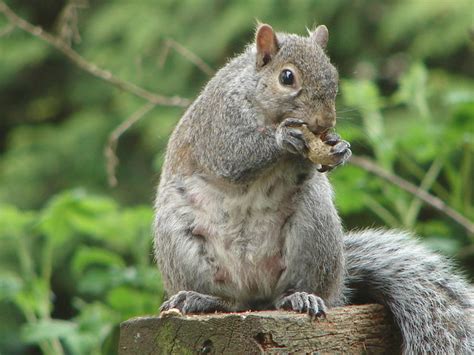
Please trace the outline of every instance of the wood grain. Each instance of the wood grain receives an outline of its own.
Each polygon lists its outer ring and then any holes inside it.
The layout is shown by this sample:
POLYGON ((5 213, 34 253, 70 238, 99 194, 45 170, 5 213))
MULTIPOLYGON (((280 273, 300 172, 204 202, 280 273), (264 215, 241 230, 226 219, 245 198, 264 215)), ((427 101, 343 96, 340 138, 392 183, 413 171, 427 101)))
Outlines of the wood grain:
POLYGON ((165 319, 155 316, 133 318, 121 324, 119 348, 119 355, 135 354, 194 354, 198 353, 215 354, 251 354, 306 353, 317 352, 321 354, 348 353, 355 354, 362 353, 367 354, 400 353, 400 336, 384 308, 379 305, 362 305, 330 309, 326 319, 311 320, 308 316, 291 312, 275 311, 232 313, 219 313, 207 315, 173 316, 165 319))

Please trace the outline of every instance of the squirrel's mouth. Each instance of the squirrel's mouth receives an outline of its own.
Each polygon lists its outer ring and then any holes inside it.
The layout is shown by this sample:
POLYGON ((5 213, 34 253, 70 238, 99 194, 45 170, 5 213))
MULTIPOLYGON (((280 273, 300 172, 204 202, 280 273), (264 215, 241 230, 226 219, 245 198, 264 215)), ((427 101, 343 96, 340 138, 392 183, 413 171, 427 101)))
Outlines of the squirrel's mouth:
POLYGON ((310 131, 314 134, 317 135, 325 135, 330 132, 332 128, 331 127, 315 126, 309 127, 311 126, 307 126, 310 131))

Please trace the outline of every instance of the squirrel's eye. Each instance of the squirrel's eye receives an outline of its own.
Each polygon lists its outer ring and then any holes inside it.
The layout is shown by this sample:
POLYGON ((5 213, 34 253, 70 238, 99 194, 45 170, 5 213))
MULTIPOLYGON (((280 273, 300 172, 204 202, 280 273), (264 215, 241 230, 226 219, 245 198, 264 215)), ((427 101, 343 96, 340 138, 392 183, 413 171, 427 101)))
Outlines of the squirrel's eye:
POLYGON ((291 70, 287 69, 284 69, 280 74, 279 80, 282 85, 290 86, 294 84, 295 78, 294 79, 294 74, 291 70))

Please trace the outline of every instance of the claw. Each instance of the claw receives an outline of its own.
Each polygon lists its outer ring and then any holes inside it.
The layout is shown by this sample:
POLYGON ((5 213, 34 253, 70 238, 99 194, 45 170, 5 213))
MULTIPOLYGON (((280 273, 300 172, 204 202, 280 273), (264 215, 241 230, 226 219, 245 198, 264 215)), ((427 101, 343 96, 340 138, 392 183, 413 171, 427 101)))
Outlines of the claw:
POLYGON ((287 118, 282 122, 284 126, 294 126, 298 127, 303 125, 306 124, 303 120, 292 118, 287 118))
POLYGON ((350 147, 350 145, 347 141, 341 140, 343 141, 340 141, 335 145, 331 148, 331 153, 335 155, 342 154, 346 152, 350 147))
POLYGON ((341 141, 341 139, 339 135, 337 133, 331 132, 326 135, 324 140, 323 140, 325 144, 327 144, 331 146, 335 146, 337 143, 341 141))
POLYGON ((322 173, 325 172, 330 171, 336 166, 323 165, 322 164, 320 168, 317 168, 317 171, 322 173))
POLYGON ((305 125, 304 121, 297 119, 289 118, 281 122, 276 132, 276 136, 277 144, 284 149, 291 153, 306 156, 306 152, 307 148, 304 138, 303 134, 300 130, 300 128, 304 123, 305 125))
POLYGON ((160 308, 160 312, 168 311, 171 309, 176 309, 183 314, 196 313, 209 313, 217 311, 225 311, 228 309, 228 305, 219 298, 214 296, 202 294, 194 291, 180 291, 165 302, 163 304, 160 308))
POLYGON ((289 129, 291 130, 288 130, 289 135, 295 138, 299 139, 303 139, 303 133, 301 131, 293 129, 289 129))
POLYGON ((319 297, 313 294, 304 292, 296 292, 288 296, 282 298, 276 305, 277 308, 296 311, 302 313, 308 314, 311 318, 324 317, 326 316, 326 307, 323 300, 319 297))

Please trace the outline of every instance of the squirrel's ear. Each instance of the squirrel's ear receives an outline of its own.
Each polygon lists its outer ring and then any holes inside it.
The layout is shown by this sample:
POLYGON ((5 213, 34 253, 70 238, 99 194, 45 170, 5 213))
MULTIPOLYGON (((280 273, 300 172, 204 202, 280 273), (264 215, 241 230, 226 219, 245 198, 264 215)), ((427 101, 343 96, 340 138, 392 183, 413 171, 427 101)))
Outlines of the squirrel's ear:
POLYGON ((275 34, 271 26, 267 24, 262 24, 257 28, 256 35, 257 59, 257 66, 261 67, 267 64, 277 52, 279 48, 278 42, 275 34))
POLYGON ((315 41, 318 45, 324 49, 325 49, 328 41, 328 37, 329 35, 327 27, 324 25, 320 25, 312 32, 311 37, 311 39, 315 41))

